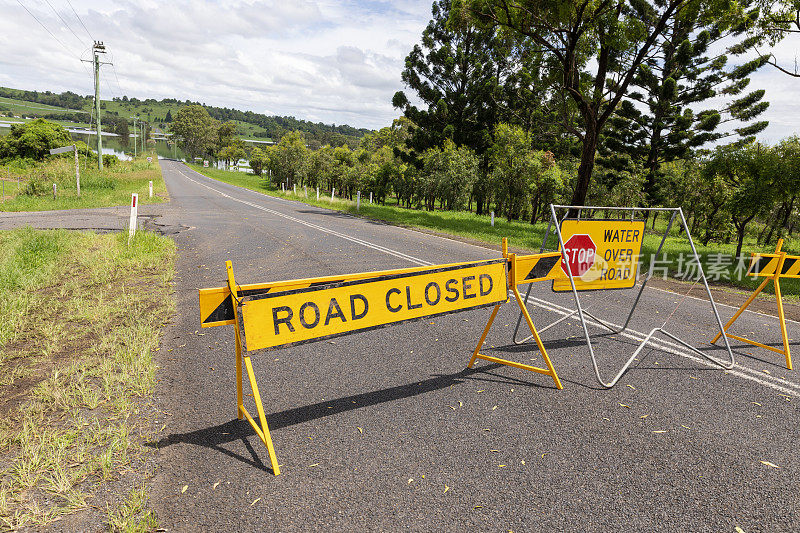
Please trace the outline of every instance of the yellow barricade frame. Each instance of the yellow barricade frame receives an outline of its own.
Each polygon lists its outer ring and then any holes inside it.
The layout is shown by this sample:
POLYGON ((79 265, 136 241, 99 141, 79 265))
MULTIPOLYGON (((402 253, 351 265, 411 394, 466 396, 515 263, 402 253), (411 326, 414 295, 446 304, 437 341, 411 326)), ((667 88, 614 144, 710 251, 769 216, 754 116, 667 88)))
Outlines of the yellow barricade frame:
MULTIPOLYGON (((205 322, 203 328, 229 324, 234 324, 235 347, 237 419, 246 419, 267 449, 273 474, 277 476, 281 473, 274 447, 250 357, 243 349, 243 333, 240 319, 225 319, 205 322), (243 404, 243 372, 246 371, 254 400, 258 421, 253 417, 243 404)), ((480 351, 503 302, 495 305, 467 367, 472 368, 477 359, 550 376, 558 390, 564 389, 561 382, 519 293, 517 276, 521 275, 518 266, 519 260, 534 261, 538 258, 549 258, 554 255, 550 253, 519 257, 515 254, 508 254, 507 239, 502 242, 503 257, 507 263, 507 289, 512 292, 545 361, 546 368, 537 367, 509 360, 481 354, 480 351)), ((257 293, 274 288, 308 287, 313 284, 337 283, 346 280, 364 279, 388 273, 413 272, 424 270, 431 267, 419 267, 389 271, 375 272, 261 284, 237 285, 231 261, 226 261, 227 286, 209 289, 200 289, 201 309, 209 310, 208 301, 216 302, 230 295, 233 316, 240 317, 239 307, 242 300, 243 289, 257 293), (202 305, 205 297, 206 304, 202 305)), ((201 312, 201 323, 205 314, 201 312)), ((454 265, 469 263, 454 263, 454 265)))
POLYGON ((797 278, 797 269, 800 269, 800 257, 794 256, 787 256, 786 252, 782 252, 783 239, 779 239, 774 254, 764 254, 754 253, 751 262, 749 277, 767 277, 748 298, 725 325, 722 332, 718 334, 711 342, 716 343, 724 333, 726 337, 734 339, 784 355, 787 369, 793 369, 781 293, 780 282, 780 277, 797 278), (774 285, 783 345, 783 350, 778 349, 744 337, 727 333, 727 331, 740 316, 763 290, 771 280, 774 285), (767 274, 763 269, 758 271, 752 271, 758 265, 761 258, 770 259, 766 266, 767 274), (792 260, 792 264, 785 268, 787 257, 792 260))

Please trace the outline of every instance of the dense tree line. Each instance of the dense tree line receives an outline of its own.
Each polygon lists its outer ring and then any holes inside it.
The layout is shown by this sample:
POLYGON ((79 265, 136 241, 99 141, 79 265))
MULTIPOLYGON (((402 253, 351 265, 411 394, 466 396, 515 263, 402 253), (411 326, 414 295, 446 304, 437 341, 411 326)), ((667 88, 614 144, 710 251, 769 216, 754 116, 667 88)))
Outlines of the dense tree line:
MULTIPOLYGON (((346 145, 356 147, 361 137, 370 130, 346 125, 316 123, 292 117, 270 116, 250 111, 242 111, 230 108, 212 106, 188 100, 182 101, 172 98, 157 100, 150 98, 142 100, 134 97, 113 97, 113 101, 129 104, 133 106, 146 106, 141 112, 146 113, 152 112, 152 106, 161 105, 168 105, 180 108, 197 105, 205 108, 211 117, 221 122, 237 121, 257 125, 266 131, 256 133, 256 137, 277 140, 290 131, 301 131, 311 145, 317 147, 327 144, 338 146, 346 145)), ((0 87, 0 96, 75 110, 88 109, 93 103, 92 95, 82 96, 68 91, 58 94, 50 92, 26 91, 0 87)), ((174 116, 170 108, 164 116, 150 116, 150 122, 169 124, 174 116)), ((54 119, 73 120, 72 115, 57 115, 49 113, 54 119)), ((29 115, 34 116, 44 116, 41 110, 31 109, 29 115)), ((89 120, 78 120, 83 123, 89 120)))

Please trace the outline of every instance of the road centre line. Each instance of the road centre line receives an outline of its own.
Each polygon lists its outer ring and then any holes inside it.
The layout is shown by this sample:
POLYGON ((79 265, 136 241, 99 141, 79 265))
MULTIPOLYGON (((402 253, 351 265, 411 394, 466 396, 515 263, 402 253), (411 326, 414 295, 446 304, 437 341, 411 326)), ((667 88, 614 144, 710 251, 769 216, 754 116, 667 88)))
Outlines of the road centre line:
MULTIPOLYGON (((435 264, 407 254, 338 232, 297 218, 227 194, 215 188, 191 178, 179 169, 175 170, 190 181, 229 199, 286 219, 311 228, 387 254, 421 266, 431 266, 435 264)), ((789 395, 800 396, 800 385, 784 381, 778 382, 776 378, 765 379, 759 373, 758 377, 745 372, 757 373, 759 371, 737 364, 735 370, 730 370, 725 372, 741 378, 749 380, 774 389, 789 395)), ((660 340, 651 340, 650 345, 664 351, 681 356, 709 367, 717 367, 711 363, 686 351, 680 345, 660 340)), ((563 316, 572 311, 555 303, 533 297, 528 297, 527 302, 542 308, 563 316)), ((640 341, 646 338, 645 334, 629 328, 622 335, 633 340, 640 341)), ((597 323, 587 317, 587 323, 596 327, 602 327, 597 323)), ((608 322, 611 326, 620 327, 615 324, 608 322)))

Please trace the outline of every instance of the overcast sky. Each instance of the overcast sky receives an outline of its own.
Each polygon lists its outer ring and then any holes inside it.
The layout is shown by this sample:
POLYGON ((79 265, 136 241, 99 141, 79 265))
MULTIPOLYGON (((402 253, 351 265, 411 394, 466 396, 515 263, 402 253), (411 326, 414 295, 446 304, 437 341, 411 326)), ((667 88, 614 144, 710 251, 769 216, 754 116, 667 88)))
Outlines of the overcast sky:
MULTIPOLYGON (((212 105, 359 127, 377 128, 389 125, 398 112, 390 106, 393 93, 404 88, 400 78, 404 60, 430 18, 431 0, 398 0, 385 2, 292 0, 239 2, 165 1, 0 0, 0 85, 14 88, 92 93, 93 85, 89 64, 80 64, 78 57, 90 58, 91 38, 104 41, 115 66, 102 68, 101 98, 120 96, 190 99, 212 105), (51 36, 24 8, 28 9, 55 37, 51 36), (87 27, 82 26, 71 7, 87 27)), ((770 143, 800 131, 797 124, 800 114, 799 81, 766 67, 752 77, 751 88, 765 88, 771 105, 765 116, 771 125, 759 138, 770 143)), ((782 43, 776 53, 786 64, 794 65, 797 41, 782 43)))

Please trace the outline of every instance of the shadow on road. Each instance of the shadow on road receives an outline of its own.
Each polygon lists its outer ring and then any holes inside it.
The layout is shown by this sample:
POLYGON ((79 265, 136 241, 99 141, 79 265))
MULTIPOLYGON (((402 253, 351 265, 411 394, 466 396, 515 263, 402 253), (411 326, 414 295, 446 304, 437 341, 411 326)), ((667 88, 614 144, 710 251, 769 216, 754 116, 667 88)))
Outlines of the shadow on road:
MULTIPOLYGON (((276 430, 349 411, 415 396, 442 389, 471 380, 502 383, 528 387, 550 389, 555 387, 513 378, 492 372, 504 366, 493 363, 478 368, 466 369, 454 374, 439 375, 422 381, 344 397, 295 408, 276 413, 268 413, 267 420, 271 432, 276 430)), ((272 471, 259 458, 248 439, 256 435, 251 426, 244 420, 234 419, 221 424, 186 433, 173 433, 157 441, 144 443, 148 447, 160 449, 176 444, 183 443, 206 447, 224 454, 256 468, 266 471, 272 471), (241 440, 252 457, 246 457, 223 447, 221 445, 241 440)))

